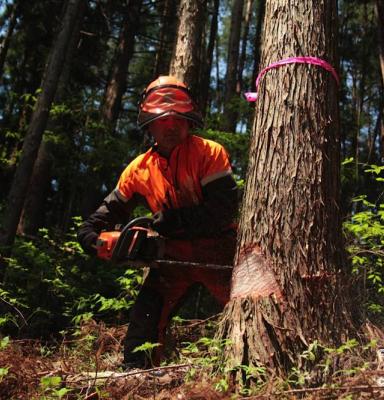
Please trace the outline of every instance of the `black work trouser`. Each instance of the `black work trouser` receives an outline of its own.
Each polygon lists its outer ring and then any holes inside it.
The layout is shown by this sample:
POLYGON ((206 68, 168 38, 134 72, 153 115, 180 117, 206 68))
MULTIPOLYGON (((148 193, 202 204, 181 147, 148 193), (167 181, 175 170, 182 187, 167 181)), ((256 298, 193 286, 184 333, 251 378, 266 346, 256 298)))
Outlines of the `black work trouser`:
MULTIPOLYGON (((129 328, 124 343, 124 363, 133 365, 140 368, 150 367, 152 362, 158 364, 162 356, 166 328, 170 318, 191 286, 197 283, 202 283, 223 307, 229 299, 230 291, 231 270, 216 270, 184 266, 171 266, 163 264, 157 269, 151 269, 146 279, 135 303, 131 311, 129 328), (156 343, 158 342, 162 345, 154 350, 152 360, 148 360, 144 351, 132 352, 137 347, 146 342, 156 343)), ((221 264, 227 264, 232 265, 236 244, 236 231, 229 231, 219 238, 209 238, 190 240, 169 240, 166 244, 165 254, 171 259, 186 262, 190 262, 221 264)))
POLYGON ((132 308, 130 315, 130 319, 129 328, 124 341, 124 364, 133 366, 139 368, 150 368, 152 361, 148 357, 146 353, 142 351, 133 352, 134 349, 146 342, 157 343, 158 341, 158 327, 161 315, 163 304, 163 298, 156 290, 144 286, 140 291, 135 303, 132 308))

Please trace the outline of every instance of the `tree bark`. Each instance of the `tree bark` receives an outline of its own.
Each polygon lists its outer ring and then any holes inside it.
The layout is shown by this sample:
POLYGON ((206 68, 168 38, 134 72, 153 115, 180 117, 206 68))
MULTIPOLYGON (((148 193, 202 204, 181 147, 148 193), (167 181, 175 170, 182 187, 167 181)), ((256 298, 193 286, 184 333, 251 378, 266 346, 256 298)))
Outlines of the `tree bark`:
MULTIPOLYGON (((230 339, 232 345, 226 346, 224 363, 233 368, 239 365, 263 366, 272 369, 278 374, 285 375, 293 365, 300 365, 300 354, 314 340, 327 345, 337 345, 348 335, 349 317, 339 288, 344 259, 339 201, 340 171, 337 85, 331 74, 323 69, 314 65, 293 64, 268 71, 261 82, 251 143, 245 194, 240 222, 238 244, 232 281, 231 299, 226 307, 218 336, 230 339)), ((337 61, 335 52, 337 19, 336 1, 294 0, 267 0, 262 48, 262 66, 292 56, 316 56, 336 66, 337 61)), ((234 372, 235 378, 241 378, 240 372, 234 372)))
POLYGON ((18 4, 14 4, 9 7, 12 7, 7 31, 5 36, 0 46, 0 81, 2 81, 3 77, 4 70, 4 66, 10 43, 17 20, 17 10, 18 4))
POLYGON ((104 103, 102 113, 104 122, 113 132, 120 112, 122 99, 124 93, 126 89, 126 84, 129 64, 134 52, 135 37, 140 23, 140 11, 143 0, 130 0, 125 7, 115 60, 114 68, 106 89, 104 103))
POLYGON ((199 87, 199 79, 198 74, 200 61, 199 57, 201 38, 204 25, 204 20, 206 5, 206 1, 200 0, 181 0, 179 11, 179 23, 176 41, 170 67, 169 74, 175 76, 188 85, 194 97, 197 98, 199 87))
POLYGON ((221 129, 228 132, 235 132, 237 120, 237 109, 236 100, 238 97, 236 94, 236 86, 238 75, 239 52, 243 10, 244 0, 233 0, 231 12, 231 20, 230 33, 228 47, 227 68, 226 75, 224 99, 224 109, 222 118, 221 129))
POLYGON ((79 6, 82 0, 68 0, 67 8, 63 21, 62 28, 58 35, 56 42, 51 52, 45 71, 42 83, 42 91, 39 97, 23 144, 21 157, 13 181, 8 198, 4 215, 3 231, 0 240, 1 244, 9 246, 13 244, 19 220, 28 186, 30 180, 37 154, 47 122, 49 116, 49 112, 57 87, 59 78, 63 67, 66 53, 76 19, 79 6))

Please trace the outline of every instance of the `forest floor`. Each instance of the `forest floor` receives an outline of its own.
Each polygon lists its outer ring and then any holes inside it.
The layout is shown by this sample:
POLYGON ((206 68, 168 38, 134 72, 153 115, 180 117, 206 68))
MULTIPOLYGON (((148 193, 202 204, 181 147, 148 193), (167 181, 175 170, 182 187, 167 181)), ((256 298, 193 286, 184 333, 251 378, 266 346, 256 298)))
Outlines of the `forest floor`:
POLYGON ((113 399, 199 400, 240 399, 384 399, 384 360, 373 358, 356 360, 356 354, 349 370, 339 371, 332 377, 332 381, 320 387, 306 387, 304 376, 300 384, 300 379, 281 381, 274 379, 261 383, 256 391, 239 391, 238 387, 227 382, 222 376, 207 373, 212 361, 192 343, 202 335, 208 322, 199 320, 185 321, 170 333, 173 338, 173 361, 166 365, 146 371, 141 370, 124 372, 119 367, 122 361, 122 343, 127 326, 115 327, 107 327, 102 323, 97 323, 91 320, 76 331, 59 342, 47 344, 37 340, 12 340, 7 343, 0 341, 0 400, 23 399, 49 400, 54 399, 113 399), (189 343, 189 351, 185 357, 175 356, 178 351, 176 343, 189 343))

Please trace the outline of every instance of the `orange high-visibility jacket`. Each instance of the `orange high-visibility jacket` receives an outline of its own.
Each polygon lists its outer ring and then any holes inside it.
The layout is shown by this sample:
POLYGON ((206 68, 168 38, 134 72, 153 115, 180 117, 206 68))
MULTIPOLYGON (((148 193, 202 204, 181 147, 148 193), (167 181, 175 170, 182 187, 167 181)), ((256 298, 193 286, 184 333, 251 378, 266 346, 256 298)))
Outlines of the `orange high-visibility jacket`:
POLYGON ((124 224, 128 222, 135 207, 140 204, 144 205, 153 213, 169 209, 178 210, 186 237, 209 237, 217 235, 232 226, 237 212, 238 206, 237 186, 232 175, 232 171, 226 151, 220 144, 191 134, 180 145, 176 146, 168 159, 161 156, 157 151, 155 146, 132 161, 123 172, 118 182, 116 189, 105 198, 101 206, 83 223, 78 232, 78 238, 80 243, 87 252, 94 252, 92 245, 102 230, 114 230, 116 224, 124 224))
POLYGON ((200 204, 203 200, 202 187, 219 178, 232 175, 232 171, 226 151, 220 144, 197 136, 191 135, 181 144, 174 149, 169 160, 161 156, 153 148, 138 157, 129 164, 120 177, 117 188, 123 200, 128 201, 135 195, 140 195, 145 199, 152 213, 166 209, 188 207, 200 204))

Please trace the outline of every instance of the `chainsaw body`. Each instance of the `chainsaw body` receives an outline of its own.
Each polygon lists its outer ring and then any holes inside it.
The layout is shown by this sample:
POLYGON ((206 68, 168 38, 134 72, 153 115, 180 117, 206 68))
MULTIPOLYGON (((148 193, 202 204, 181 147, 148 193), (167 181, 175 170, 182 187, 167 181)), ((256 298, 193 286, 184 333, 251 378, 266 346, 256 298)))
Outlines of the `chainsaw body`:
POLYGON ((98 257, 105 260, 109 260, 115 263, 123 263, 129 261, 133 261, 137 260, 145 262, 152 261, 163 255, 164 242, 163 238, 159 236, 157 232, 153 231, 150 227, 153 219, 145 217, 141 217, 133 220, 124 227, 122 231, 116 231, 102 232, 99 236, 96 245, 98 257))
POLYGON ((162 264, 173 267, 179 267, 200 268, 216 270, 232 270, 233 265, 225 265, 187 261, 186 262, 175 260, 164 259, 165 247, 165 238, 161 236, 156 232, 151 229, 152 219, 147 217, 140 217, 130 221, 121 231, 117 231, 102 232, 99 236, 96 244, 97 252, 97 256, 102 259, 107 260, 120 265, 128 265, 132 267, 140 268, 144 267, 157 268, 162 264))

